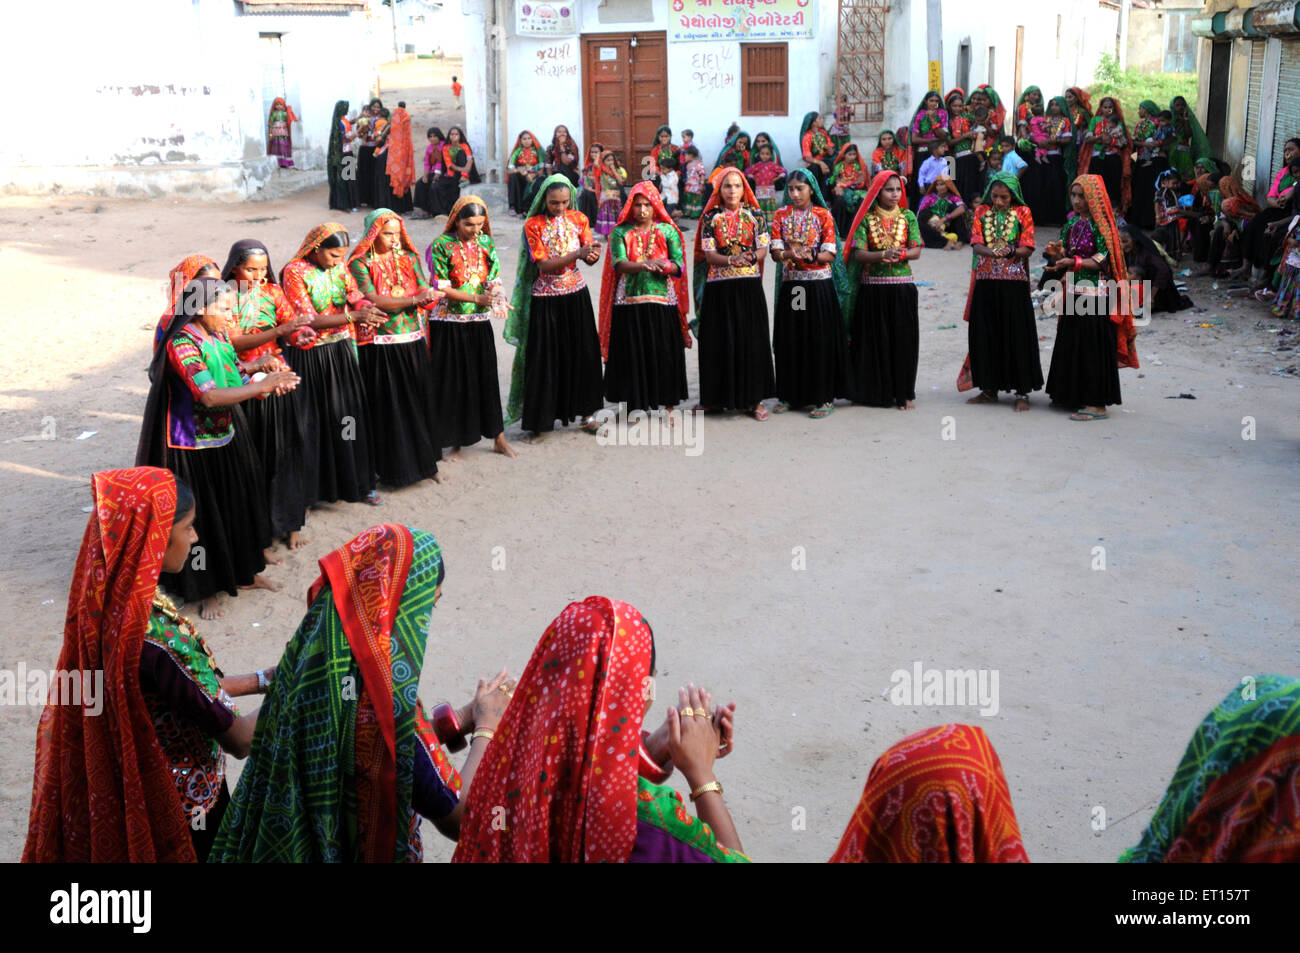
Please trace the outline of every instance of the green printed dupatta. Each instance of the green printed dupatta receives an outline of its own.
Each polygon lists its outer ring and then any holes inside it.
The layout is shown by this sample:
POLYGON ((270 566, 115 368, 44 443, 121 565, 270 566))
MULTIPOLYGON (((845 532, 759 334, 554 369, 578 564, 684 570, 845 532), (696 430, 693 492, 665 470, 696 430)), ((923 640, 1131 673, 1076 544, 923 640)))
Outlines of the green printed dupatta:
POLYGON ((1296 862, 1300 857, 1300 808, 1294 796, 1300 768, 1300 680, 1275 675, 1243 678, 1197 728, 1169 785, 1139 843, 1120 854, 1119 863, 1170 862, 1296 862))
MULTIPOLYGON (((847 235, 837 241, 840 247, 837 251, 836 262, 843 277, 844 289, 839 295, 845 328, 851 339, 852 322, 862 278, 863 264, 855 260, 853 253, 855 237, 860 226, 875 205, 880 192, 890 178, 901 177, 897 171, 884 169, 874 175, 868 189, 857 210, 847 235)), ((911 228, 919 228, 914 214, 907 209, 904 196, 899 205, 902 214, 912 216, 911 228)), ((839 279, 837 275, 837 291, 840 291, 839 279)))
POLYGON ((1168 109, 1173 115, 1173 126, 1175 134, 1174 148, 1170 149, 1169 158, 1171 167, 1177 170, 1184 181, 1191 175, 1195 157, 1213 155, 1213 150, 1207 136, 1198 120, 1192 107, 1183 96, 1175 96, 1170 102, 1168 109), (1185 117, 1190 140, 1190 149, 1178 149, 1181 139, 1179 128, 1179 115, 1174 105, 1181 100, 1185 108, 1185 117))
MULTIPOLYGON (((833 286, 838 300, 843 308, 843 303, 855 289, 850 283, 850 279, 842 258, 843 241, 836 230, 836 252, 831 264, 833 286)), ((789 187, 792 182, 803 182, 809 185, 811 192, 811 203, 824 209, 829 212, 829 208, 817 183, 816 177, 805 169, 794 169, 788 173, 781 206, 790 206, 794 204, 790 196, 789 187)), ((782 263, 778 263, 774 269, 774 302, 780 300, 784 269, 782 263)))
MULTIPOLYGON (((321 574, 309 591, 310 607, 277 666, 275 679, 261 709, 251 751, 209 857, 213 862, 398 862, 408 859, 410 816, 419 713, 418 691, 435 591, 445 574, 441 551, 433 535, 394 524, 372 527, 321 560, 321 574), (369 798, 358 798, 356 720, 363 688, 372 703, 382 742, 372 754, 377 765, 369 798)), ((454 790, 460 782, 449 766, 437 765, 454 790)))
MULTIPOLYGON (((522 418, 525 390, 525 359, 530 322, 533 285, 540 273, 521 228, 521 239, 516 271, 516 281, 510 303, 510 310, 503 328, 503 339, 516 348, 512 366, 510 390, 506 406, 504 423, 508 426, 522 418)), ((567 176, 556 172, 541 183, 524 218, 524 226, 528 219, 545 212, 546 196, 553 187, 564 186, 569 190, 570 209, 578 210, 578 190, 567 176)))

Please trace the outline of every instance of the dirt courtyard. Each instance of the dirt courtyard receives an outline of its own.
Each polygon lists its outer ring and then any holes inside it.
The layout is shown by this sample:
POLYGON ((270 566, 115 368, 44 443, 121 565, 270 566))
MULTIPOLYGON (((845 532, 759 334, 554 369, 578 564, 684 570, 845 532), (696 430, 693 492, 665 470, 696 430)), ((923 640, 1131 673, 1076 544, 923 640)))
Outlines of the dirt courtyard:
MULTIPOLYGON (((923 286, 917 410, 909 413, 842 406, 826 421, 795 412, 760 423, 742 415, 700 418, 699 447, 601 446, 590 436, 564 430, 535 445, 516 441, 517 461, 492 454, 485 440, 442 468, 451 481, 386 493, 386 507, 323 506, 309 517, 310 544, 268 571, 285 589, 230 600, 224 620, 198 625, 227 674, 273 664, 299 621, 319 558, 374 522, 400 522, 435 533, 447 559, 445 594, 433 618, 420 695, 428 703, 466 700, 477 679, 505 666, 518 675, 547 624, 569 601, 597 593, 632 602, 653 622, 660 662, 655 725, 677 686, 692 680, 737 703, 737 752, 716 766, 746 850, 758 861, 825 861, 846 825, 872 763, 893 742, 926 726, 955 721, 983 726, 1000 755, 1031 860, 1109 862, 1138 839, 1200 719, 1246 675, 1300 672, 1295 568, 1300 437, 1292 330, 1259 305, 1203 280, 1188 280, 1198 311, 1155 316, 1137 337, 1142 369, 1121 371, 1124 402, 1107 421, 1074 424, 1036 393, 1030 413, 966 404, 953 385, 966 348, 964 306, 970 253, 926 251, 913 268, 923 286), (890 702, 891 674, 916 667, 996 672, 998 710, 890 702)), ((279 269, 314 224, 337 219, 359 237, 364 213, 329 212, 324 186, 272 200, 230 205, 69 197, 0 200, 0 280, 9 293, 9 357, 0 367, 0 669, 52 667, 58 656, 72 564, 88 517, 90 473, 132 464, 147 385, 145 371, 168 270, 191 251, 223 260, 232 241, 261 238, 279 269)), ((0 706, 0 860, 18 859, 27 828, 37 706, 0 706)), ((383 90, 387 106, 406 95, 421 157, 424 126, 456 120, 440 64, 433 87, 383 90)), ((513 285, 521 231, 497 187, 485 188, 506 286, 513 285)), ((426 859, 447 860, 452 847, 425 824, 426 859)), ((421 250, 437 233, 429 219, 407 224, 421 250)), ((513 354, 496 332, 503 399, 513 354)), ((1039 321, 1045 374, 1056 326, 1039 321)), ((699 394, 695 350, 687 353, 692 396, 699 394)), ((584 269, 595 296, 600 270, 584 269)))

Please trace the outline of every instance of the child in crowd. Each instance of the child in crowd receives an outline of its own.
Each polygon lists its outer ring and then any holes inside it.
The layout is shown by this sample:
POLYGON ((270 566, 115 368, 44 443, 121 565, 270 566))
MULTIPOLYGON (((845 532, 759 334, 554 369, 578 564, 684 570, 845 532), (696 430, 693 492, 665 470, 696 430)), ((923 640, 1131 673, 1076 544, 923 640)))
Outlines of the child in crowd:
POLYGON ((1027 164, 1017 151, 1017 144, 1015 138, 1009 135, 1003 135, 999 141, 999 149, 995 150, 1001 153, 1001 170, 1021 178, 1023 171, 1027 168, 1027 164))
POLYGON ((660 194, 665 207, 671 217, 675 219, 682 217, 679 211, 679 177, 677 171, 677 161, 673 158, 663 158, 658 162, 659 170, 660 194))
POLYGON ((758 149, 753 164, 744 170, 745 176, 752 182, 756 198, 769 226, 777 207, 777 191, 784 188, 784 180, 788 171, 774 158, 772 145, 765 141, 758 149))
POLYGON ((463 88, 462 84, 458 81, 458 77, 453 76, 452 79, 451 87, 455 101, 455 105, 457 109, 461 108, 461 99, 463 88))
POLYGON ((947 176, 950 172, 947 157, 949 143, 942 139, 935 142, 930 148, 930 157, 923 162, 919 171, 917 183, 920 190, 923 194, 932 182, 941 175, 947 176))
POLYGON ((622 188, 626 179, 626 171, 618 165, 616 155, 611 151, 606 150, 602 155, 598 167, 598 212, 595 231, 604 237, 608 237, 617 222, 622 205, 622 188))
POLYGON ((703 190, 706 171, 697 147, 693 145, 685 145, 682 151, 683 163, 683 184, 681 207, 682 216, 686 218, 698 218, 703 208, 703 190))
POLYGON ((1181 179, 1176 169, 1170 169, 1162 172, 1157 181, 1154 203, 1154 213, 1156 228, 1151 237, 1162 245, 1171 257, 1177 258, 1182 256, 1179 220, 1180 208, 1179 203, 1181 179))
MULTIPOLYGON (((689 148, 693 147, 693 130, 689 129, 683 129, 680 134, 682 139, 679 155, 683 153, 689 148)), ((682 169, 684 169, 685 159, 682 159, 682 169)))

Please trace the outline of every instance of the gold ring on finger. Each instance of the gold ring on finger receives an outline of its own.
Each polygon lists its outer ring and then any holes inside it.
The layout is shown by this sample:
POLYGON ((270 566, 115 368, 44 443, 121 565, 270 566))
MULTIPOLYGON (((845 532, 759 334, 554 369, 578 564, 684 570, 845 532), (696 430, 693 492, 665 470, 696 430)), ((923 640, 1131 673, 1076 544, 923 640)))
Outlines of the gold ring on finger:
POLYGON ((689 717, 694 716, 695 712, 694 708, 690 707, 685 707, 680 710, 680 714, 684 717, 689 717))

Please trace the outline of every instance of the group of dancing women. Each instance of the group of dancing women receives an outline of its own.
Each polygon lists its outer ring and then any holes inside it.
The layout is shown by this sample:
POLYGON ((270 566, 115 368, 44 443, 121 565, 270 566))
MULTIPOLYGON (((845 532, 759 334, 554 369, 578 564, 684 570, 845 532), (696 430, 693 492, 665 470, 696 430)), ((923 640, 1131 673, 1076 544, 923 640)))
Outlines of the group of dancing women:
MULTIPOLYGON (((197 543, 195 493, 169 469, 138 467, 93 475, 92 507, 71 582, 59 671, 103 670, 102 705, 59 697, 50 699, 39 720, 25 862, 411 862, 423 859, 422 820, 455 844, 453 862, 749 862, 719 777, 718 762, 742 750, 751 759, 763 746, 739 742, 737 707, 690 683, 679 689, 657 726, 652 718, 660 656, 650 620, 628 603, 598 595, 571 602, 548 624, 517 680, 505 670, 479 681, 468 704, 424 706, 418 692, 439 601, 450 596, 443 553, 433 534, 399 525, 374 525, 323 557, 302 619, 274 667, 227 676, 194 624, 157 589, 161 575, 177 571, 197 543), (233 793, 226 778, 226 755, 246 759, 233 793), (262 694, 261 707, 241 713, 235 699, 262 694)), ((1120 862, 1296 862, 1300 855, 1294 788, 1300 765, 1300 680, 1260 674, 1247 692, 1237 683, 1196 729, 1150 822, 1120 862)), ((987 732, 975 726, 946 724, 921 730, 890 746, 876 761, 830 862, 1028 862, 1009 783, 987 732)))

